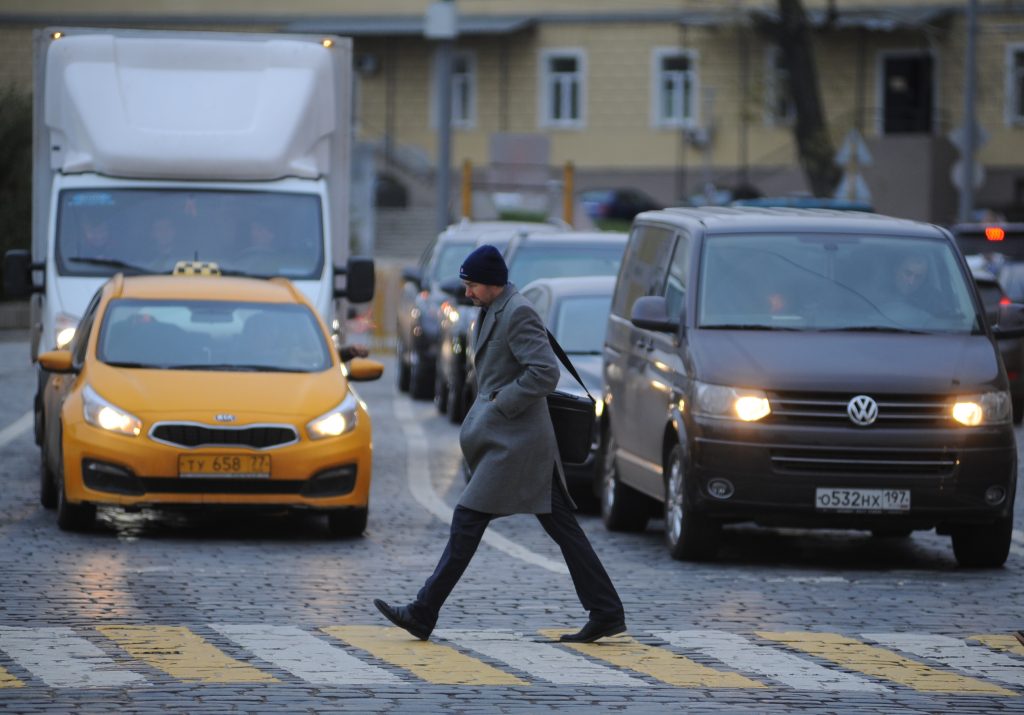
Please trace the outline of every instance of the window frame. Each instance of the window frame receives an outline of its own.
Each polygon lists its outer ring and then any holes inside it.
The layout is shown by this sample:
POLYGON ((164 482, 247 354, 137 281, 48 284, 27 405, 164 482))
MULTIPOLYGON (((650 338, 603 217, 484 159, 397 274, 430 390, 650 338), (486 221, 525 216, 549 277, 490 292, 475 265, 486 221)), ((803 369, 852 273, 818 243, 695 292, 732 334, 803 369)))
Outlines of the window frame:
MULTIPOLYGON (((682 129, 695 128, 700 125, 700 87, 699 52, 693 49, 670 46, 662 46, 651 49, 651 127, 658 129, 682 129), (666 118, 662 115, 664 79, 666 73, 663 68, 663 60, 672 57, 686 57, 689 61, 691 68, 687 71, 690 77, 690 117, 683 114, 679 117, 666 118)), ((686 104, 685 100, 679 111, 684 112, 686 104)))
POLYGON ((1019 77, 1015 76, 1015 59, 1019 54, 1024 60, 1024 42, 1010 43, 1006 44, 1005 63, 1005 122, 1008 127, 1024 127, 1024 62, 1022 62, 1019 77), (1016 112, 1016 107, 1021 107, 1021 114, 1016 112))
POLYGON ((777 110, 780 97, 779 91, 783 84, 783 77, 780 73, 787 71, 783 68, 778 67, 782 52, 777 45, 769 45, 765 48, 764 59, 764 96, 763 113, 765 126, 774 127, 792 127, 796 120, 796 108, 788 89, 784 90, 789 108, 785 115, 780 115, 777 110))
POLYGON ((568 48, 547 48, 540 51, 539 73, 538 124, 540 128, 555 129, 585 129, 587 121, 587 76, 588 72, 586 52, 583 48, 566 47, 568 48), (559 58, 570 58, 576 60, 577 66, 574 74, 577 82, 577 108, 578 116, 566 119, 554 117, 551 96, 553 91, 555 75, 562 74, 551 71, 552 61, 559 58))
MULTIPOLYGON (((452 51, 452 70, 450 74, 452 111, 451 116, 451 128, 459 130, 472 130, 477 128, 478 106, 479 66, 477 54, 474 50, 466 49, 457 49, 452 51), (456 112, 457 100, 455 62, 459 59, 465 59, 467 66, 466 85, 469 96, 468 100, 467 117, 460 117, 456 112)), ((430 97, 430 128, 437 129, 440 125, 440 109, 437 82, 431 82, 430 97)), ((436 51, 432 60, 436 68, 438 60, 436 51)), ((436 78, 435 71, 430 74, 436 78)))

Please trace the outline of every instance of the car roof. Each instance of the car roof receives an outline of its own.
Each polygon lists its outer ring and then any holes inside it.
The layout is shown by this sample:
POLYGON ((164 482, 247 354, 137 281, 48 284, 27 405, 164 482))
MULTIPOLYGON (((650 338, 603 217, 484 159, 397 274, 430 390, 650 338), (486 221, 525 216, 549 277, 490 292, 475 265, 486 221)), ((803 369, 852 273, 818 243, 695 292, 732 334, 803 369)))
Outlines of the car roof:
POLYGON ((520 292, 524 292, 532 287, 546 287, 555 295, 559 297, 581 295, 610 295, 614 288, 616 281, 616 276, 575 276, 571 277, 541 278, 534 280, 522 288, 520 292))
POLYGON ((564 230, 560 224, 552 223, 491 220, 481 221, 462 220, 464 221, 448 226, 438 237, 439 241, 463 242, 470 244, 477 242, 481 236, 499 234, 510 236, 521 233, 531 233, 556 232, 564 230))
POLYGON ((932 237, 946 236, 945 232, 935 225, 917 221, 872 213, 824 209, 810 209, 783 207, 694 207, 670 208, 640 213, 635 221, 659 221, 677 225, 700 224, 709 232, 743 232, 760 233, 789 230, 847 233, 852 232, 874 234, 898 233, 932 237))
POLYGON ((283 278, 266 279, 224 276, 147 275, 143 276, 124 276, 116 297, 122 298, 165 300, 219 300, 241 302, 290 303, 296 304, 305 302, 290 282, 283 278))
POLYGON ((519 245, 527 243, 534 244, 538 243, 553 244, 592 243, 606 243, 613 244, 624 243, 627 238, 627 234, 623 232, 601 231, 567 231, 552 233, 529 233, 522 236, 519 245))

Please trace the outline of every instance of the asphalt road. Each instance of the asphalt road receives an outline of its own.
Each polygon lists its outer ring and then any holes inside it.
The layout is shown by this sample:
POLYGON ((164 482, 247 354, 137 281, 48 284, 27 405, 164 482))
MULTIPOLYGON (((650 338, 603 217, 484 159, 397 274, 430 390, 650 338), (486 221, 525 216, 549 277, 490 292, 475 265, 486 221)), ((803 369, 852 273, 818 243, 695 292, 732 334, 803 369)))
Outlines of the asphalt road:
POLYGON ((372 598, 409 601, 432 569, 446 541, 446 519, 461 487, 456 429, 427 404, 396 393, 391 360, 383 380, 359 388, 371 409, 374 431, 374 473, 369 528, 361 539, 333 540, 320 517, 221 511, 195 514, 102 511, 95 532, 64 534, 38 502, 38 456, 27 417, 35 380, 22 334, 0 335, 0 709, 15 712, 477 712, 588 711, 959 713, 1024 712, 1024 648, 1010 634, 1024 626, 1024 516, 1019 503, 1014 546, 1004 569, 974 571, 957 568, 948 538, 920 532, 907 539, 876 539, 860 532, 727 528, 719 561, 696 565, 671 560, 661 542, 660 522, 640 534, 609 534, 595 515, 579 516, 626 604, 629 633, 603 643, 572 648, 551 642, 557 631, 578 628, 585 620, 557 550, 531 516, 508 517, 494 522, 481 549, 443 612, 434 640, 423 644, 390 627, 371 606, 372 598))

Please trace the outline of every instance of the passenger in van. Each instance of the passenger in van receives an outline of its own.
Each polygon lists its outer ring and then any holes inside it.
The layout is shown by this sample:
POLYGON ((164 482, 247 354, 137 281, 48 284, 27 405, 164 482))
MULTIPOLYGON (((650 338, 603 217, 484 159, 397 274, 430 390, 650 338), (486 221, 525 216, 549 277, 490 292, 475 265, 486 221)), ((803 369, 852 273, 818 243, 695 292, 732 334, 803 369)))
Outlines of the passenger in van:
POLYGON ((155 272, 171 272, 178 260, 189 260, 193 256, 180 255, 177 239, 177 230, 175 224, 169 217, 162 215, 157 215, 150 224, 149 237, 151 244, 152 256, 146 265, 155 272))

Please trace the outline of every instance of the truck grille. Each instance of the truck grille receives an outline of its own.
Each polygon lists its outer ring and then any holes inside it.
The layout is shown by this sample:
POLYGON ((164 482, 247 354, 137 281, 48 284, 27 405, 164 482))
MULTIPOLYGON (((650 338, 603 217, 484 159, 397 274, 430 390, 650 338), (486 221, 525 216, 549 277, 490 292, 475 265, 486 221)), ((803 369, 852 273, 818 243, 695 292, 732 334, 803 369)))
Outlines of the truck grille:
MULTIPOLYGON (((847 413, 847 404, 856 395, 852 393, 815 393, 769 392, 768 396, 772 411, 769 419, 777 423, 819 425, 833 423, 837 426, 846 426, 852 429, 862 429, 851 422, 847 413)), ((878 416, 871 427, 940 427, 949 425, 951 420, 951 404, 946 396, 896 395, 871 395, 878 403, 878 416)))
POLYGON ((894 450, 872 449, 845 450, 829 448, 800 448, 775 448, 771 453, 772 466, 776 472, 848 475, 876 475, 946 477, 952 475, 959 462, 958 453, 941 450, 894 450))
POLYGON ((232 447, 244 447, 256 449, 266 449, 293 443, 298 441, 297 431, 291 425, 268 425, 229 427, 217 427, 195 423, 168 423, 156 424, 150 431, 151 438, 164 443, 189 448, 209 446, 232 447))

